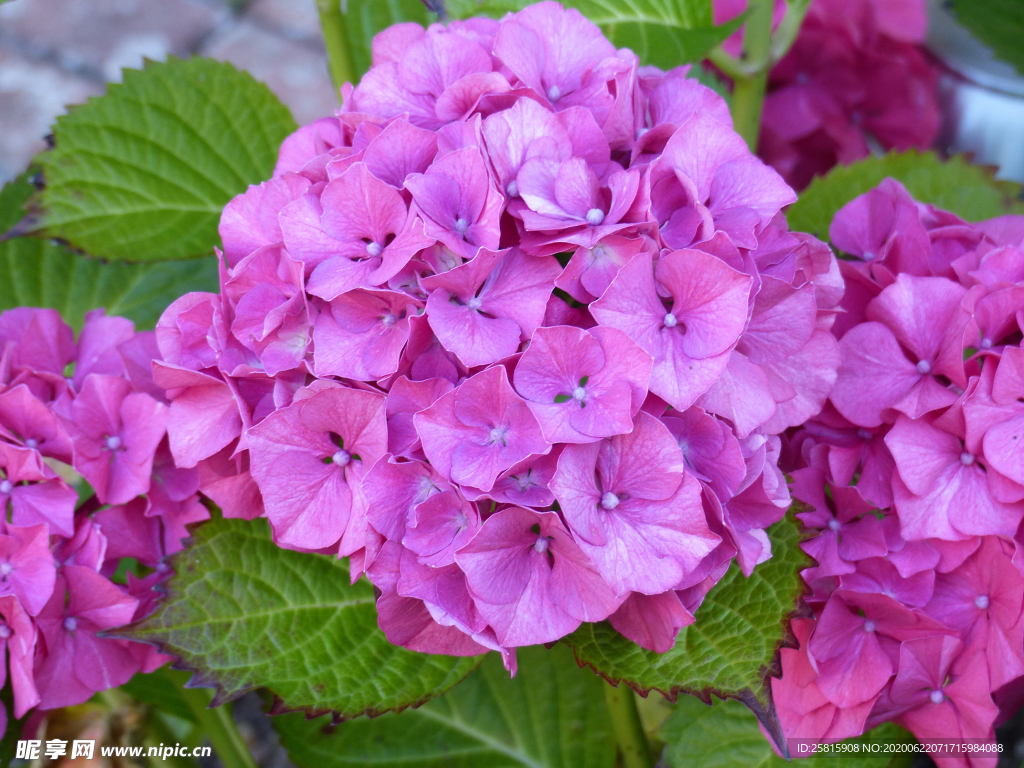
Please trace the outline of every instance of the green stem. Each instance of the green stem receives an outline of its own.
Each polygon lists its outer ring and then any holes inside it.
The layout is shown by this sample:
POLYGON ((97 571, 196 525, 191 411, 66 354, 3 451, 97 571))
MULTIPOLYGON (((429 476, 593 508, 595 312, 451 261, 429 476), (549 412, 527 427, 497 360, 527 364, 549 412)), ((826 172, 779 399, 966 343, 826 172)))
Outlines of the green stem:
POLYGON ((605 686, 606 705, 624 768, 653 768, 653 763, 650 751, 650 747, 641 722, 633 691, 624 682, 618 688, 609 684, 605 686))
POLYGON ((328 58, 328 66, 333 83, 338 91, 347 82, 355 83, 356 79, 356 66, 351 52, 344 14, 341 7, 341 0, 316 0, 328 58))
POLYGON ((810 0, 787 0, 787 8, 785 16, 771 37, 770 56, 770 65, 773 65, 783 58, 794 43, 805 18, 810 5, 810 0))
POLYGON ((184 688, 180 692, 198 721, 201 729, 209 739, 221 762, 227 768, 258 768, 245 743, 232 717, 230 706, 226 705, 209 708, 210 697, 206 690, 184 688))
POLYGON ((756 151, 770 58, 773 0, 752 0, 745 25, 743 44, 743 61, 751 74, 735 78, 732 99, 733 120, 735 129, 746 141, 752 152, 756 151))

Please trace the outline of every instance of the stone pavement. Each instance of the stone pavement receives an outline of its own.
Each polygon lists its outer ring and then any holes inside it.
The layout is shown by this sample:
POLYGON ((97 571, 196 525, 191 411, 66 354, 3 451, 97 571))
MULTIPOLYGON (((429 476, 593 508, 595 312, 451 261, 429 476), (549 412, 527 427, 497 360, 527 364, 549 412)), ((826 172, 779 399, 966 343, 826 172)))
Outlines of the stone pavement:
POLYGON ((232 62, 269 86, 288 105, 301 125, 331 112, 338 104, 329 78, 314 0, 13 0, 0 6, 0 183, 22 172, 34 154, 44 149, 49 126, 66 105, 84 102, 89 96, 103 93, 106 82, 119 80, 122 67, 140 67, 144 57, 161 60, 169 54, 180 56, 200 54, 232 62))

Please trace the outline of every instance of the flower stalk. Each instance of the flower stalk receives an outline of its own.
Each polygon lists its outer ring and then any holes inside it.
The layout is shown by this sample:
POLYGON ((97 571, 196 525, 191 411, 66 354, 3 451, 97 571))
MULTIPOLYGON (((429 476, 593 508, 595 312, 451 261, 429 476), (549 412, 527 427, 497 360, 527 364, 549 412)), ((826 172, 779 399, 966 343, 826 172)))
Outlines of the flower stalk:
POLYGON ((613 730, 624 768, 653 768, 650 746, 642 724, 633 691, 623 682, 617 688, 609 684, 605 686, 605 699, 613 730))
POLYGON ((341 0, 316 0, 328 58, 328 66, 331 78, 337 92, 347 82, 355 83, 357 71, 352 53, 341 0))
POLYGON ((213 748, 225 768, 258 768, 232 716, 229 704, 209 708, 210 699, 208 690, 183 688, 179 691, 197 720, 202 731, 208 737, 213 748))
POLYGON ((743 137, 752 151, 756 151, 768 72, 771 64, 771 34, 773 6, 772 0, 752 0, 745 25, 743 41, 743 73, 737 72, 734 76, 732 110, 735 130, 743 137))

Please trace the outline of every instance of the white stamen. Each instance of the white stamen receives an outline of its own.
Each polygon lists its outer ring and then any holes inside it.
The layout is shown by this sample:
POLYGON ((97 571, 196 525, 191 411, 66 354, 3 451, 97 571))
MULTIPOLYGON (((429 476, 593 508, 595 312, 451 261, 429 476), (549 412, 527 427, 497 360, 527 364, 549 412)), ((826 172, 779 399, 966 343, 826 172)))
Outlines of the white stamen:
POLYGON ((73 617, 67 617, 62 624, 67 631, 71 632, 75 631, 77 627, 77 620, 73 617))
POLYGON ((988 338, 983 338, 980 343, 980 347, 983 349, 990 349, 993 345, 993 341, 988 338))
POLYGON ((549 546, 549 539, 543 536, 539 536, 533 546, 534 551, 538 553, 544 553, 548 550, 549 546))
POLYGON ((585 397, 586 393, 585 389, 581 386, 574 388, 572 394, 573 398, 578 401, 582 401, 585 397))
POLYGON ((0 484, 0 494, 10 494, 13 489, 13 485, 10 480, 4 479, 0 484))
POLYGON ((397 317, 393 313, 389 312, 381 319, 381 321, 385 327, 392 327, 397 321, 397 317))
POLYGON ((869 440, 873 438, 872 433, 860 427, 857 431, 857 435, 864 440, 869 440))
POLYGON ((677 320, 673 313, 667 313, 663 320, 663 325, 668 328, 674 328, 677 324, 677 320))
POLYGON ((110 450, 116 450, 120 448, 122 444, 121 438, 116 435, 106 437, 105 442, 106 448, 110 450))
POLYGON ((472 297, 467 303, 468 307, 473 310, 478 310, 482 307, 482 303, 479 297, 472 297))
POLYGON ((979 595, 974 601, 975 606, 981 610, 985 610, 990 606, 989 597, 986 595, 979 595))
POLYGON ((37 448, 39 444, 38 440, 33 438, 29 438, 25 440, 25 445, 30 448, 33 449, 37 448))
POLYGON ((9 562, 0 563, 0 576, 5 577, 9 575, 13 572, 13 566, 9 562))
POLYGON ((916 367, 919 373, 923 375, 929 374, 932 370, 931 365, 928 361, 922 360, 917 363, 916 367))
POLYGON ((937 705, 942 703, 944 700, 944 695, 941 690, 933 690, 930 695, 930 699, 932 703, 937 705))
POLYGON ((586 213, 586 221, 592 226, 598 226, 603 222, 605 215, 601 209, 593 208, 586 213))
POLYGON ((8 626, 4 625, 5 626, 0 626, 0 639, 8 639, 12 635, 12 631, 8 626))
POLYGON ((374 241, 369 242, 371 243, 367 243, 366 248, 367 253, 372 257, 378 257, 382 251, 382 246, 378 243, 374 241))
POLYGON ((828 523, 828 528, 832 531, 838 532, 842 528, 841 523, 837 520, 833 518, 828 523))
POLYGON ((870 620, 866 620, 863 626, 864 631, 869 633, 874 632, 876 628, 876 623, 870 620))
POLYGON ((506 439, 509 429, 508 427, 501 426, 492 428, 489 434, 490 443, 495 443, 500 442, 504 444, 506 443, 506 439))
POLYGON ((510 198, 514 198, 519 196, 518 184, 516 180, 513 180, 507 185, 506 190, 507 194, 510 198))
POLYGON ((350 463, 352 455, 343 449, 339 449, 332 457, 332 462, 338 466, 343 467, 350 463))
POLYGON ((619 503, 619 498, 613 492, 607 492, 603 494, 599 505, 604 509, 609 511, 615 509, 619 503))
POLYGON ((455 223, 455 229, 460 235, 464 235, 468 229, 469 223, 465 218, 459 217, 455 223))
POLYGON ((524 492, 530 488, 533 484, 530 474, 530 470, 528 472, 522 475, 514 476, 513 477, 520 492, 524 492))
POLYGON ((549 89, 547 93, 548 98, 552 103, 556 102, 560 99, 562 94, 560 88, 556 85, 552 85, 549 89))
POLYGON ((960 462, 965 466, 969 466, 973 464, 975 460, 975 456, 968 452, 963 452, 960 456, 960 462))

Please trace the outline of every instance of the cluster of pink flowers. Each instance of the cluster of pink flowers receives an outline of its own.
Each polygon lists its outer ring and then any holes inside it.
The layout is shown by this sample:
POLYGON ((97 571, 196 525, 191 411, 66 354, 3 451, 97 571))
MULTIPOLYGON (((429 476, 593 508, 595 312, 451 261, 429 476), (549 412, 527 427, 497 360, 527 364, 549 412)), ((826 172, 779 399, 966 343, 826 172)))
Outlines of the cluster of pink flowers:
MULTIPOLYGON (((792 49, 770 72, 758 153, 795 188, 803 189, 815 175, 823 174, 837 164, 845 164, 869 155, 873 147, 902 150, 931 147, 941 126, 937 91, 939 68, 922 48, 928 20, 924 0, 814 0, 792 49)), ((739 15, 746 8, 746 0, 715 0, 715 17, 718 24, 739 15)), ((776 21, 784 16, 787 3, 776 0, 776 21)), ((729 41, 738 53, 739 37, 729 41)))
POLYGON ((280 546, 350 556, 353 580, 365 572, 379 590, 379 623, 391 641, 419 651, 466 655, 497 648, 512 666, 514 647, 554 641, 586 622, 608 618, 619 631, 646 647, 664 651, 735 556, 746 573, 771 555, 765 528, 782 517, 790 498, 777 464, 781 432, 818 413, 836 377, 838 346, 829 331, 843 289, 837 263, 824 243, 787 230, 780 209, 796 197, 780 177, 746 150, 721 99, 685 73, 640 67, 633 52, 615 49, 580 13, 546 1, 498 21, 479 19, 428 28, 400 23, 375 37, 373 66, 356 89, 346 85, 342 111, 299 130, 284 143, 274 177, 230 202, 222 216, 221 294, 190 294, 171 305, 158 324, 157 383, 168 390, 170 449, 179 466, 199 468, 207 495, 230 515, 267 516, 280 546))
POLYGON ((209 517, 198 497, 198 472, 175 469, 166 440, 167 405, 149 370, 157 349, 153 332, 137 334, 131 321, 96 310, 88 314, 78 342, 55 310, 20 308, 0 313, 0 550, 0 685, 10 673, 16 718, 33 708, 50 709, 85 702, 94 692, 121 685, 139 671, 150 672, 167 660, 150 646, 98 637, 99 633, 143 617, 153 610, 159 597, 153 588, 164 576, 160 559, 180 548, 185 524, 209 517), (126 587, 111 580, 124 557, 154 571, 142 579, 128 571, 126 587), (67 482, 78 473, 96 493, 78 506, 79 492, 67 482))
MULTIPOLYGON (((793 465, 793 495, 809 509, 798 516, 818 534, 803 545, 818 564, 804 572, 815 618, 793 622, 800 650, 783 650, 783 679, 773 681, 774 698, 788 737, 840 740, 892 719, 926 742, 935 738, 987 738, 1024 700, 1024 539, 1019 532, 1024 506, 1024 218, 1007 216, 975 224, 912 200, 903 187, 891 179, 847 205, 835 217, 830 232, 833 243, 851 258, 840 262, 847 288, 834 329, 840 348, 838 379, 825 409, 794 435, 783 463, 793 465)), ((995 765, 995 757, 969 763, 995 765)))

